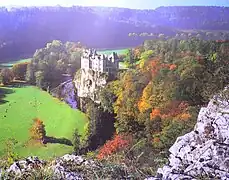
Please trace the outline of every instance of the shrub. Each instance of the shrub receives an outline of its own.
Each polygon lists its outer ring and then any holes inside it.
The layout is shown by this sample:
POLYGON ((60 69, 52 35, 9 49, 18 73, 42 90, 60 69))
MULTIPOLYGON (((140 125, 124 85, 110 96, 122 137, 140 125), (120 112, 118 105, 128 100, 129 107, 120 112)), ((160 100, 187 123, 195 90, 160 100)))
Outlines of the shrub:
POLYGON ((14 161, 19 159, 19 158, 18 154, 14 152, 15 148, 15 146, 18 142, 17 140, 12 138, 13 139, 9 138, 11 139, 6 140, 5 147, 5 153, 6 155, 5 159, 5 163, 1 162, 3 163, 0 163, 0 169, 2 165, 4 168, 5 164, 7 166, 11 166, 9 165, 13 164, 14 161))

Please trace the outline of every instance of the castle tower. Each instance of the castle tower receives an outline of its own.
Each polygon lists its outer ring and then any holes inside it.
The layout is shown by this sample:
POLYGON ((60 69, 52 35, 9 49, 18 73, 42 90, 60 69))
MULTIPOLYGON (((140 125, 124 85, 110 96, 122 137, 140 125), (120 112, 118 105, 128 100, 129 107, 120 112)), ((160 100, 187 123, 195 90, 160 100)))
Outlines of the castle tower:
POLYGON ((76 76, 75 82, 77 90, 77 93, 78 97, 86 97, 91 98, 94 102, 99 103, 98 92, 103 88, 104 88, 107 83, 108 79, 110 79, 110 77, 115 76, 118 70, 119 66, 118 67, 119 61, 117 53, 112 53, 112 54, 108 56, 105 54, 100 54, 95 51, 97 50, 84 50, 84 52, 81 57, 81 65, 80 76, 77 78, 76 76))
POLYGON ((107 73, 116 73, 119 67, 118 65, 119 61, 117 53, 113 52, 110 56, 104 55, 106 54, 99 54, 95 51, 97 50, 93 50, 89 49, 91 50, 85 50, 81 58, 81 69, 89 70, 90 69, 96 72, 107 73))

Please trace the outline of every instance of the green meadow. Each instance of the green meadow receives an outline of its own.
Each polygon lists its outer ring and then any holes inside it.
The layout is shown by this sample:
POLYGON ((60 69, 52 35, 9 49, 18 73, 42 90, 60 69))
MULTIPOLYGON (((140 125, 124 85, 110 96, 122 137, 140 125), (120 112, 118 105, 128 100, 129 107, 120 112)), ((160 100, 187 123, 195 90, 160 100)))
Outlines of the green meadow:
POLYGON ((124 49, 114 49, 100 50, 98 51, 99 53, 110 54, 113 52, 115 52, 119 55, 125 54, 128 49, 126 48, 122 48, 124 49))
POLYGON ((48 159, 53 157, 60 156, 73 151, 73 147, 71 146, 59 143, 49 143, 45 145, 30 143, 30 135, 29 130, 31 127, 33 122, 33 118, 40 118, 44 122, 47 136, 57 138, 55 139, 60 139, 64 138, 71 141, 73 133, 76 127, 78 129, 80 134, 84 134, 87 123, 87 119, 86 115, 81 112, 77 110, 72 109, 66 104, 54 98, 46 92, 42 91, 35 87, 29 86, 25 87, 17 88, 0 87, 0 157, 5 156, 6 141, 10 139, 14 139, 18 142, 14 146, 14 152, 18 154, 20 157, 37 156, 48 159))
POLYGON ((14 61, 10 61, 5 63, 0 63, 0 68, 2 67, 5 68, 3 67, 7 68, 10 68, 14 66, 12 65, 19 63, 30 62, 31 60, 31 58, 27 58, 29 59, 23 59, 14 61))

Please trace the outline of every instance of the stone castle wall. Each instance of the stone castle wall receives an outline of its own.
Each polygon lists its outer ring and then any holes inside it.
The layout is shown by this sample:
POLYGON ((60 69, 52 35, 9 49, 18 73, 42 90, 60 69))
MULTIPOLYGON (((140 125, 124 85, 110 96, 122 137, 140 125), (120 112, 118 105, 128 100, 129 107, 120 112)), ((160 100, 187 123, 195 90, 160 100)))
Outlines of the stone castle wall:
POLYGON ((96 51, 87 50, 86 49, 81 58, 81 68, 77 73, 75 77, 74 81, 77 91, 77 96, 80 98, 89 98, 93 100, 94 102, 99 103, 99 92, 104 88, 111 76, 115 76, 119 68, 118 66, 119 62, 117 54, 113 53, 109 56, 101 54, 97 54, 96 51))

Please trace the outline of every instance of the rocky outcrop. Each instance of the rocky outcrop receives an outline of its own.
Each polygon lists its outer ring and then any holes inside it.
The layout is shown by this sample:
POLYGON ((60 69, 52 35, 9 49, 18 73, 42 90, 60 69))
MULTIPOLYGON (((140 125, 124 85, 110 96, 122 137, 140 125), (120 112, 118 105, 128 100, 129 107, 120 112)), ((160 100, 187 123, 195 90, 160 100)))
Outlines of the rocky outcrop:
POLYGON ((62 157, 58 158, 51 162, 51 163, 47 164, 47 162, 41 160, 37 157, 30 157, 24 160, 18 161, 13 163, 4 173, 1 169, 0 172, 0 176, 4 179, 10 179, 13 177, 21 178, 25 178, 27 176, 39 171, 39 170, 45 172, 52 172, 52 176, 51 174, 52 179, 60 179, 77 180, 81 180, 84 178, 83 177, 79 170, 80 169, 89 167, 92 168, 97 166, 95 162, 91 160, 85 160, 83 157, 79 156, 71 155, 67 154, 62 157))
POLYGON ((173 180, 184 179, 209 179, 229 179, 229 101, 227 95, 225 97, 226 91, 223 94, 215 96, 209 103, 207 107, 204 107, 200 110, 196 125, 193 131, 177 139, 173 146, 169 149, 170 155, 169 159, 169 163, 162 168, 158 169, 156 178, 148 178, 153 180, 156 179, 162 179, 166 180, 169 179, 173 180))
POLYGON ((70 80, 68 80, 62 83, 57 87, 50 92, 52 96, 56 97, 62 100, 68 104, 71 108, 76 109, 77 107, 77 102, 76 98, 77 96, 75 86, 71 78, 70 80))
POLYGON ((8 169, 4 171, 0 169, 0 179, 12 179, 12 177, 21 177, 27 175, 29 173, 33 173, 38 169, 40 169, 46 165, 46 162, 41 160, 37 157, 29 157, 24 160, 14 162, 8 169))
POLYGON ((0 179, 28 179, 29 176, 31 180, 32 179, 40 179, 67 180, 71 180, 104 179, 142 179, 140 174, 136 171, 136 172, 130 170, 127 166, 123 164, 119 164, 103 163, 99 161, 84 158, 83 156, 77 156, 68 154, 49 162, 47 162, 40 160, 36 157, 32 157, 25 159, 27 160, 18 161, 12 164, 8 169, 3 171, 0 168, 0 179))
POLYGON ((75 77, 74 81, 77 91, 77 96, 81 98, 89 98, 93 100, 94 102, 99 103, 99 94, 98 94, 101 89, 104 88, 107 83, 109 76, 108 78, 108 73, 103 73, 94 71, 90 69, 89 70, 81 69, 77 73, 75 77))

